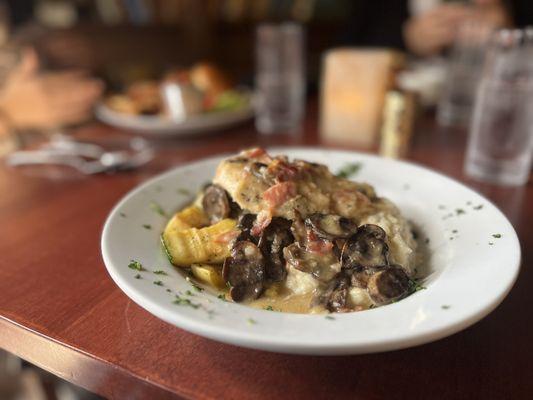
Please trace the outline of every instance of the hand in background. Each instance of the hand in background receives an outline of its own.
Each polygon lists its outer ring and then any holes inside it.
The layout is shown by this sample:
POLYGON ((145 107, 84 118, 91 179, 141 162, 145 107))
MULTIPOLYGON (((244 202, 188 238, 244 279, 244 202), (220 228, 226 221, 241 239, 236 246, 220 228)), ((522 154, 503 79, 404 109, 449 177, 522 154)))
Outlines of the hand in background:
POLYGON ((417 55, 422 56, 430 56, 438 53, 444 48, 453 42, 458 25, 462 23, 473 15, 471 8, 465 5, 457 4, 443 4, 423 14, 411 18, 404 24, 404 38, 408 50, 417 55))
POLYGON ((10 75, 5 83, 0 95, 0 108, 15 128, 24 129, 48 129, 83 122, 91 116, 92 107, 103 91, 103 84, 98 80, 90 77, 80 71, 73 71, 42 73, 37 72, 38 64, 34 52, 26 51, 20 64, 10 75))

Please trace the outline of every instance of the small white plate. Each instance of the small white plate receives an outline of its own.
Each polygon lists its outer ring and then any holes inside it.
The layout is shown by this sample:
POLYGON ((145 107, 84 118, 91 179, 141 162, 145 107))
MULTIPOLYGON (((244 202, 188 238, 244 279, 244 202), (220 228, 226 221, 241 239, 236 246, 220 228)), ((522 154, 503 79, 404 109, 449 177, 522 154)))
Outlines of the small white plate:
POLYGON ((177 122, 159 115, 152 116, 134 115, 129 115, 112 110, 105 103, 101 103, 96 106, 95 113, 96 117, 101 121, 111 126, 148 136, 166 137, 195 136, 210 133, 217 130, 225 129, 243 122, 253 117, 254 113, 251 101, 249 106, 243 108, 235 111, 223 111, 207 113, 192 116, 180 122, 177 122))
POLYGON ((106 221, 102 237, 102 254, 109 273, 120 288, 136 303, 164 321, 199 335, 240 346, 279 352, 322 355, 368 353, 404 348, 437 340, 466 328, 486 316, 502 301, 513 285, 519 271, 520 249, 517 236, 508 220, 491 202, 458 182, 423 167, 360 153, 300 148, 272 149, 272 153, 326 164, 335 172, 348 163, 360 162, 363 166, 353 179, 368 182, 375 186, 378 194, 389 198, 397 204, 405 216, 421 227, 429 242, 430 255, 429 266, 430 273, 423 284, 426 288, 396 303, 367 311, 332 315, 302 315, 260 310, 220 300, 210 290, 197 291, 167 260, 159 244, 159 236, 168 218, 158 213, 164 209, 169 215, 191 201, 195 192, 212 179, 216 167, 222 157, 211 158, 179 167, 150 180, 125 196, 113 210, 106 221), (141 272, 127 268, 130 260, 139 261, 147 271, 141 272), (173 300, 179 291, 191 304, 174 304, 173 300), (163 270, 167 275, 153 274, 153 270, 163 270))

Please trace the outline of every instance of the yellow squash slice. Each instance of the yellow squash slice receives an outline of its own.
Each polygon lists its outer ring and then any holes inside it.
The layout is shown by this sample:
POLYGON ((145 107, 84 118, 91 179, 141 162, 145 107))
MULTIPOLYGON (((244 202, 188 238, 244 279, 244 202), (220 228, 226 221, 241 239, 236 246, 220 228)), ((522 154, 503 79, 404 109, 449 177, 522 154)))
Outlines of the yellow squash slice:
POLYGON ((195 228, 181 230, 169 229, 168 225, 162 236, 163 244, 171 262, 175 265, 180 266, 187 267, 193 264, 201 263, 214 264, 221 264, 225 258, 229 256, 230 250, 229 241, 221 240, 225 234, 229 234, 236 229, 236 221, 232 219, 225 219, 211 226, 199 229, 195 228))
POLYGON ((195 205, 191 205, 175 214, 170 220, 166 226, 165 231, 178 231, 193 228, 200 228, 208 224, 208 219, 203 210, 199 207, 195 205))
POLYGON ((192 264, 191 269, 192 273, 196 279, 213 287, 220 289, 222 289, 226 287, 224 280, 221 273, 221 267, 207 264, 192 264))

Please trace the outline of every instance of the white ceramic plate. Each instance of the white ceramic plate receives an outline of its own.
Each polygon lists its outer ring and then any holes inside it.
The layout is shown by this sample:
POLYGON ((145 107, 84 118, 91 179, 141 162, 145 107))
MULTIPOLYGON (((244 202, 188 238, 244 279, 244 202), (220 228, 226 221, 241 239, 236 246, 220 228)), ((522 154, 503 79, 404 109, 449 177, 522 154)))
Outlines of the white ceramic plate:
POLYGON ((189 203, 195 191, 212 178, 220 157, 208 159, 179 167, 148 181, 124 197, 108 216, 102 235, 102 254, 109 273, 120 288, 136 303, 164 321, 199 335, 240 346, 279 352, 309 354, 350 354, 376 352, 404 348, 436 340, 466 328, 490 313, 504 298, 511 288, 518 274, 520 258, 520 247, 515 231, 501 212, 488 200, 454 180, 419 166, 360 153, 298 148, 272 149, 273 154, 283 153, 293 157, 326 164, 335 172, 347 163, 360 162, 363 166, 354 178, 374 185, 378 194, 389 198, 397 204, 405 216, 420 226, 429 240, 431 271, 424 284, 426 288, 394 304, 357 313, 333 314, 330 318, 323 315, 302 315, 259 310, 221 300, 208 290, 198 292, 169 264, 159 244, 159 235, 168 219, 158 213, 160 207, 169 214, 189 203), (148 271, 140 272, 127 268, 130 260, 139 261, 148 271), (177 292, 192 304, 173 304, 177 292), (164 270, 167 275, 154 274, 152 270, 164 270))
POLYGON ((168 137, 193 136, 209 133, 236 125, 250 119, 254 114, 253 108, 250 101, 250 106, 234 111, 224 111, 201 114, 190 117, 181 122, 172 121, 161 116, 139 116, 129 115, 117 112, 109 108, 103 102, 97 105, 95 111, 96 117, 101 121, 109 125, 122 129, 148 136, 168 137))

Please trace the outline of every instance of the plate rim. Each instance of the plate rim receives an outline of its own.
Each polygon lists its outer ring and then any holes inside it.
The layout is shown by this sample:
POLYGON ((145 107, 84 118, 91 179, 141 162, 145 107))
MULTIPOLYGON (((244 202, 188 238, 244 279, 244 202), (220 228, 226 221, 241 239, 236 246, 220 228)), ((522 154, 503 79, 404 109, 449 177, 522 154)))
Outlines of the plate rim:
MULTIPOLYGON (((360 340, 354 343, 344 342, 337 343, 333 341, 319 344, 321 345, 274 340, 266 341, 262 336, 249 331, 243 332, 238 329, 232 330, 220 327, 213 329, 210 324, 177 312, 179 325, 174 318, 168 317, 167 313, 158 301, 138 293, 112 268, 108 248, 109 225, 112 218, 128 200, 149 187, 184 168, 194 168, 199 164, 211 162, 233 154, 234 152, 219 153, 180 164, 150 178, 126 192, 110 211, 104 224, 101 235, 101 251, 106 269, 117 286, 134 302, 158 318, 174 326, 213 340, 243 347, 283 353, 300 354, 330 355, 370 353, 396 350, 425 344, 448 336, 463 330, 478 322, 497 308, 507 296, 517 280, 520 270, 522 253, 517 233, 508 219, 491 200, 459 181, 429 167, 410 161, 386 159, 373 153, 330 148, 307 146, 275 146, 266 148, 267 152, 280 153, 290 151, 334 152, 359 157, 368 157, 376 160, 402 164, 435 174, 449 182, 459 185, 463 189, 474 193, 482 198, 495 209, 513 234, 513 245, 518 251, 508 267, 514 269, 509 272, 507 285, 485 305, 476 311, 442 327, 436 326, 421 332, 412 333, 406 337, 402 336, 384 341, 369 340, 363 344, 360 340)), ((304 315, 304 317, 319 318, 319 315, 304 315)), ((377 312, 379 308, 365 312, 377 312)), ((255 310, 271 314, 271 311, 255 310)), ((240 307, 247 307, 242 305, 236 305, 240 307)))

